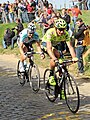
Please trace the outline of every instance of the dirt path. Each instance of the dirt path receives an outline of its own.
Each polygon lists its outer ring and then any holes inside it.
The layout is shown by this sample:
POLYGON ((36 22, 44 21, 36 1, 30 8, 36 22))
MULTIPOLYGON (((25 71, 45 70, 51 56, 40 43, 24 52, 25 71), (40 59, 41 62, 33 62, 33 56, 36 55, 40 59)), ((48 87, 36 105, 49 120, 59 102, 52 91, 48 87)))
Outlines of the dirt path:
MULTIPOLYGON (((8 69, 6 70, 11 69, 16 73, 16 69, 19 58, 17 56, 10 54, 11 55, 2 54, 4 55, 0 55, 0 67, 2 67, 4 66, 4 68, 8 69)), ((45 69, 40 68, 39 67, 41 76, 43 76, 43 73, 45 69)))

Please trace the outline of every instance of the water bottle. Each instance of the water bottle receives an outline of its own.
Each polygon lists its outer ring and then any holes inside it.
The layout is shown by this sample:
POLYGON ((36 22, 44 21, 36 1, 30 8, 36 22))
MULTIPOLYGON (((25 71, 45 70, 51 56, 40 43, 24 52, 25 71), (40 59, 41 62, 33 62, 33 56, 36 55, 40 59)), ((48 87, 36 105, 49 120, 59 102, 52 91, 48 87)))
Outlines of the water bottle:
POLYGON ((25 60, 24 62, 24 67, 25 71, 27 67, 27 62, 25 60))
POLYGON ((27 72, 29 68, 29 64, 27 64, 26 69, 27 72))

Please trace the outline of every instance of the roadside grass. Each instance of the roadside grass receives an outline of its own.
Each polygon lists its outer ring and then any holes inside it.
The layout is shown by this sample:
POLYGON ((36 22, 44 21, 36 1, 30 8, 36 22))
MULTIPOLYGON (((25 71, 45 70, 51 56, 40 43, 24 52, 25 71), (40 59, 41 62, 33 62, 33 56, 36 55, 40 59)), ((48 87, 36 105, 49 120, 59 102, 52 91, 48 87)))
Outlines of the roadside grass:
MULTIPOLYGON (((9 48, 8 46, 8 49, 3 49, 2 45, 3 35, 4 37, 4 32, 6 28, 10 28, 10 29, 15 27, 16 25, 16 23, 12 23, 8 24, 0 24, 0 54, 13 54, 17 56, 19 59, 19 54, 20 54, 16 43, 15 46, 15 47, 12 51, 10 46, 9 48)), ((35 61, 38 65, 38 66, 46 68, 46 67, 50 67, 49 66, 50 61, 49 63, 50 58, 46 55, 46 58, 43 60, 40 59, 40 55, 35 55, 35 61)), ((90 10, 86 11, 88 10, 83 10, 82 13, 84 15, 79 15, 79 17, 80 17, 84 20, 85 24, 86 24, 90 25, 90 10)), ((90 76, 90 62, 89 64, 90 59, 90 55, 86 57, 87 64, 85 66, 85 74, 90 76)), ((40 37, 41 39, 42 37, 42 29, 37 25, 36 24, 37 28, 37 31, 40 37)), ((73 70, 74 68, 76 69, 72 72, 76 73, 77 69, 77 67, 75 64, 72 68, 73 70)), ((24 25, 24 29, 25 28, 27 27, 27 23, 22 24, 24 25)), ((36 46, 34 44, 34 46, 36 50, 36 46)))

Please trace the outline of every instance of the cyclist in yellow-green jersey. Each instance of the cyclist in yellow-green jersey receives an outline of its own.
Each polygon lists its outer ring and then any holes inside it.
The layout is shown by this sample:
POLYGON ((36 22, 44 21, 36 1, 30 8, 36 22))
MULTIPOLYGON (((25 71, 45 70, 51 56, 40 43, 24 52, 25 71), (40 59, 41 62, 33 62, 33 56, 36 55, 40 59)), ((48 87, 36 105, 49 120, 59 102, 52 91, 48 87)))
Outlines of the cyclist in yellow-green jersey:
MULTIPOLYGON (((69 33, 66 31, 66 23, 63 19, 59 18, 61 19, 57 19, 54 24, 54 28, 50 28, 43 37, 42 39, 42 43, 41 43, 44 50, 46 50, 51 59, 50 60, 50 67, 52 71, 54 71, 55 66, 55 62, 58 62, 59 57, 60 59, 60 54, 56 48, 54 47, 59 43, 61 42, 59 41, 66 41, 68 47, 71 55, 73 59, 73 61, 76 61, 77 60, 76 55, 74 49, 71 44, 70 39, 69 33)), ((51 74, 52 81, 51 79, 50 84, 52 85, 56 85, 55 81, 53 79, 53 72, 51 74)))

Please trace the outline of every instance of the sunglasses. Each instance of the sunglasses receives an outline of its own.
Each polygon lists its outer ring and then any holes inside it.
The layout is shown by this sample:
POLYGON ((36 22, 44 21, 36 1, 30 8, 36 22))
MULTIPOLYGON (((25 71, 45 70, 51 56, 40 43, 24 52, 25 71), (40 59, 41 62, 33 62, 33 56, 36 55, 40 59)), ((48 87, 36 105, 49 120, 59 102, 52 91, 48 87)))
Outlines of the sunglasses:
POLYGON ((64 29, 66 28, 60 28, 57 30, 62 31, 66 30, 64 29))
POLYGON ((28 32, 29 35, 33 35, 33 33, 28 32))

